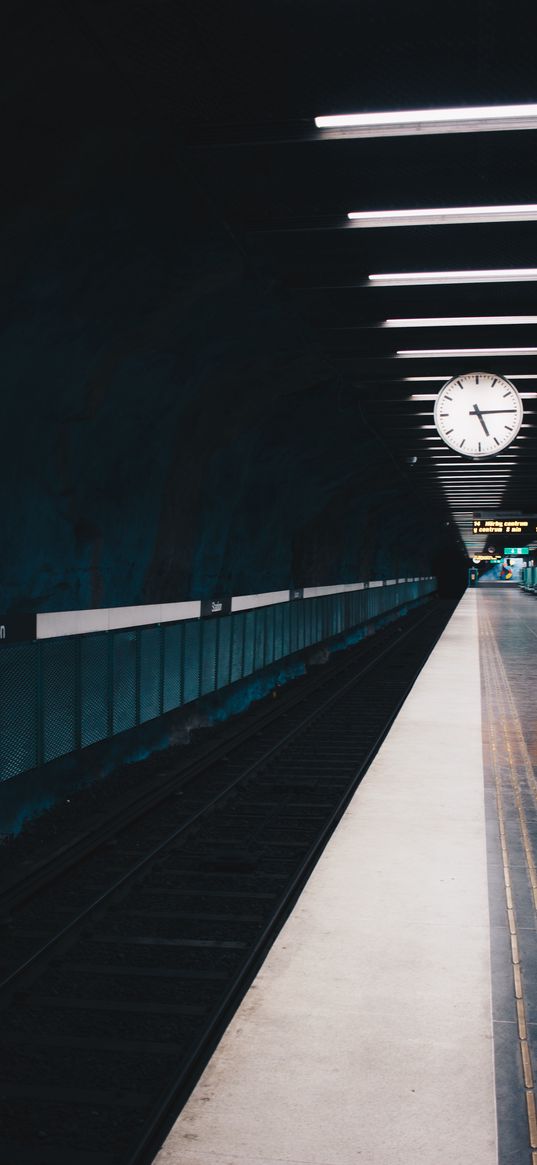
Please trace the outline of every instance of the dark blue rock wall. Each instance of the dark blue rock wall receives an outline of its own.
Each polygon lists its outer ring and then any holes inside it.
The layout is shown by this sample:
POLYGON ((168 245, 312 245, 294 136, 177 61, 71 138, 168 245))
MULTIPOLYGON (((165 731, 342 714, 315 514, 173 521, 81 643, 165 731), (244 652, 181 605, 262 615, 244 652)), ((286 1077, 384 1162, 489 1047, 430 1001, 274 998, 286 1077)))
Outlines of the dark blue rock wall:
POLYGON ((47 156, 39 124, 27 128, 16 150, 41 150, 44 159, 39 175, 7 209, 2 220, 4 267, 3 321, 0 342, 4 442, 0 473, 4 517, 0 609, 41 611, 143 603, 372 578, 429 574, 436 545, 403 469, 391 460, 378 438, 368 430, 350 390, 337 381, 316 341, 279 293, 262 284, 179 159, 174 134, 163 126, 81 128, 79 140, 56 141, 47 156))

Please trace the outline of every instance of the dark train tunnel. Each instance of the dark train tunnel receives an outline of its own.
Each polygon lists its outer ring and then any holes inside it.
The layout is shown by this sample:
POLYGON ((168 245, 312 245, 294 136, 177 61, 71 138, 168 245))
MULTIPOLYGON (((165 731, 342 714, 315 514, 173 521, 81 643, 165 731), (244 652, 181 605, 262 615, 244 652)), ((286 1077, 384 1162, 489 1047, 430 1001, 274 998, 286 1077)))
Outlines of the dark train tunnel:
POLYGON ((496 1, 443 9, 345 0, 285 0, 217 6, 213 0, 84 0, 50 5, 8 0, 4 12, 1 300, 3 567, 0 573, 0 1044, 0 1165, 252 1165, 355 1165, 416 1165, 427 1157, 445 1165, 537 1162, 536 1040, 537 746, 530 713, 537 585, 536 102, 531 9, 515 17, 496 1), (249 1035, 255 1016, 277 1034, 276 1049, 249 1035), (236 1081, 242 1114, 227 1121, 236 1081), (271 978, 281 997, 263 1011, 271 978), (343 114, 347 124, 317 124, 343 114))

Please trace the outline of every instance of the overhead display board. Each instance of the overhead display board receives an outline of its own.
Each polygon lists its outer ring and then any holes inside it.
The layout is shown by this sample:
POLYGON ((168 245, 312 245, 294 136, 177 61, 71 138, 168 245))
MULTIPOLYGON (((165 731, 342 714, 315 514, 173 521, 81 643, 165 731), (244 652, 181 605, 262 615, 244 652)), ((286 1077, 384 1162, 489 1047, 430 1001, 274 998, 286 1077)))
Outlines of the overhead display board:
POLYGON ((537 534, 537 522, 535 517, 529 517, 523 518, 514 517, 510 518, 473 518, 473 534, 486 536, 493 535, 505 535, 503 534, 515 535, 520 534, 525 536, 537 534))
POLYGON ((504 556, 516 557, 523 556, 527 556, 529 553, 529 547, 505 547, 503 551, 504 556))

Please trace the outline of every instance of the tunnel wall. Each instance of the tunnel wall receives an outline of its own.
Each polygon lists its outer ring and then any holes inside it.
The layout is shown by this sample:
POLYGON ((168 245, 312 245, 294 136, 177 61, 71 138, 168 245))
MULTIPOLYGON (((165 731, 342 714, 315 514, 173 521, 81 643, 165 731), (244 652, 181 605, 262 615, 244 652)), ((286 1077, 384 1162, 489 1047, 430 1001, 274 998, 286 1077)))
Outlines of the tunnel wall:
POLYGON ((0 490, 9 503, 3 510, 3 570, 0 577, 0 612, 48 612, 166 602, 347 581, 433 574, 432 551, 441 536, 406 472, 363 419, 359 387, 340 382, 319 341, 300 317, 292 298, 254 269, 198 188, 172 132, 163 125, 133 128, 107 122, 90 129, 82 119, 78 138, 62 139, 60 127, 65 95, 47 124, 45 111, 34 109, 16 143, 20 157, 40 158, 39 182, 15 168, 5 170, 7 208, 1 222, 3 263, 3 327, 1 333, 3 454, 0 463, 0 490))
POLYGON ((131 729, 240 680, 292 654, 376 618, 434 592, 435 578, 364 585, 354 590, 279 603, 219 616, 85 635, 61 636, 29 643, 6 645, 0 652, 0 774, 3 781, 131 729))

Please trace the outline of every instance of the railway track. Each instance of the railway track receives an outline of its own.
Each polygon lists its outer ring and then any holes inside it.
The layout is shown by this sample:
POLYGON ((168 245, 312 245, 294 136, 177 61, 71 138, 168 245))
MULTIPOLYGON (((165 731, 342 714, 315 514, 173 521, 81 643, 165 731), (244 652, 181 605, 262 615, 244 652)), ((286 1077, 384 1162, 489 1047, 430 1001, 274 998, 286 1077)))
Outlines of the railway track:
POLYGON ((127 818, 117 816, 40 866, 0 900, 4 924, 1 992, 3 1057, 0 1063, 0 1165, 141 1165, 150 1161, 278 931, 453 609, 453 603, 424 607, 346 654, 338 665, 235 739, 223 742, 128 808, 127 818))

